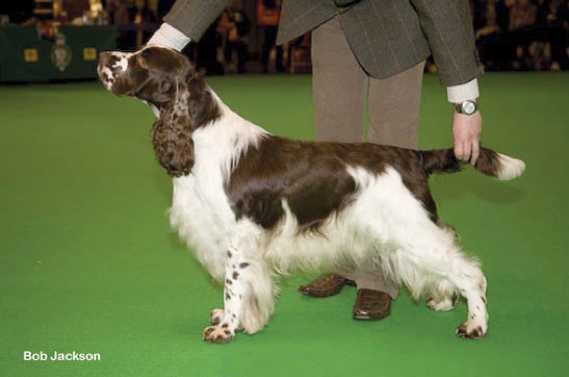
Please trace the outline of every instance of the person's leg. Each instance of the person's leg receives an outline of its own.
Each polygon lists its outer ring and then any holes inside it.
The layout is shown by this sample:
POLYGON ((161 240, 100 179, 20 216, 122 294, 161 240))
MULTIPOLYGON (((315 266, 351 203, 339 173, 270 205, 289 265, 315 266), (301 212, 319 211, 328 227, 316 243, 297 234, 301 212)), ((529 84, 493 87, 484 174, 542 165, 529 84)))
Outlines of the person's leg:
POLYGON ((369 125, 368 134, 368 142, 414 149, 418 148, 418 137, 420 109, 424 62, 414 67, 386 79, 369 79, 368 107, 369 125))
MULTIPOLYGON (((363 120, 364 100, 367 84, 367 77, 354 56, 350 48, 338 19, 332 19, 315 29, 311 34, 311 53, 313 72, 312 80, 316 137, 316 141, 355 142, 363 142, 363 120)), ((347 281, 342 275, 331 274, 322 276, 299 288, 304 294, 315 297, 328 297, 339 293, 347 281)))
MULTIPOLYGON (((420 104, 424 62, 401 73, 385 79, 369 78, 368 107, 369 124, 368 141, 374 143, 416 149, 418 145, 418 135, 420 104)), ((393 300, 398 296, 399 290, 398 284, 384 277, 382 272, 374 271, 373 273, 357 272, 348 275, 347 277, 356 281, 359 289, 379 290, 388 294, 393 300)))
POLYGON ((365 289, 379 291, 387 293, 392 299, 397 299, 399 292, 399 285, 391 280, 385 278, 384 274, 380 269, 379 271, 367 272, 363 272, 361 271, 349 273, 344 274, 347 279, 355 281, 358 289, 365 289))
MULTIPOLYGON (((363 141, 363 123, 364 101, 368 86, 368 77, 359 64, 352 52, 346 39, 340 23, 336 18, 322 25, 312 32, 313 95, 314 99, 316 136, 316 141, 359 142, 363 141)), ((345 274, 358 285, 359 292, 353 316, 362 319, 380 319, 389 313, 389 299, 384 292, 389 290, 388 294, 395 298, 398 291, 393 283, 384 281, 382 274, 350 272, 345 274), (366 313, 360 310, 363 305, 366 309, 366 313), (356 311, 365 314, 356 316, 356 311), (359 295, 363 291, 367 295, 359 295), (380 300, 376 299, 379 294, 380 300)), ((300 288, 303 293, 320 297, 325 297, 338 293, 347 280, 339 275, 327 275, 316 280, 306 286, 300 288)))
POLYGON ((311 49, 313 72, 312 80, 316 134, 316 141, 359 142, 363 141, 363 123, 364 97, 367 86, 367 77, 350 49, 339 21, 335 18, 320 26, 312 32, 312 40, 311 49))

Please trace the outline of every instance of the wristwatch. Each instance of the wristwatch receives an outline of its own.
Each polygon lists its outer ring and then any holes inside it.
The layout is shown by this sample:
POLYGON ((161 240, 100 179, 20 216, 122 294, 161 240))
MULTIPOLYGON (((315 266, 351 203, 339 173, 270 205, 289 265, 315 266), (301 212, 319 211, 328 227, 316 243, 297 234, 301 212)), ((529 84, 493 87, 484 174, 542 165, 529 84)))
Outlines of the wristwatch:
POLYGON ((475 100, 467 100, 460 103, 455 103, 454 105, 456 112, 461 114, 468 115, 468 116, 472 115, 478 111, 479 107, 478 102, 475 100))

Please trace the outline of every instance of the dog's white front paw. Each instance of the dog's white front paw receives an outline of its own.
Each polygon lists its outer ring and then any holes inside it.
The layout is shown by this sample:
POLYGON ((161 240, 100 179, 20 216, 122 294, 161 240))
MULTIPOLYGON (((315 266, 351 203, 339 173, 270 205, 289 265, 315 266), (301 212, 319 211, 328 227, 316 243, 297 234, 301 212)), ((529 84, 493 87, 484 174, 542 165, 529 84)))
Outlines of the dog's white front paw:
POLYGON ((480 338, 486 334, 487 330, 487 324, 483 322, 475 320, 468 320, 457 328, 456 333, 458 336, 467 339, 476 339, 480 338))
POLYGON ((220 324, 223 318, 224 312, 224 311, 225 310, 216 308, 217 309, 213 309, 210 313, 210 322, 212 325, 216 325, 220 324))
POLYGON ((215 343, 226 343, 232 340, 233 336, 234 336, 234 332, 229 329, 226 325, 217 325, 213 326, 209 326, 204 329, 203 334, 203 339, 208 342, 215 343))
POLYGON ((427 300, 426 304, 431 310, 438 311, 449 311, 455 308, 455 304, 454 300, 450 297, 446 297, 438 301, 437 299, 431 298, 427 300))

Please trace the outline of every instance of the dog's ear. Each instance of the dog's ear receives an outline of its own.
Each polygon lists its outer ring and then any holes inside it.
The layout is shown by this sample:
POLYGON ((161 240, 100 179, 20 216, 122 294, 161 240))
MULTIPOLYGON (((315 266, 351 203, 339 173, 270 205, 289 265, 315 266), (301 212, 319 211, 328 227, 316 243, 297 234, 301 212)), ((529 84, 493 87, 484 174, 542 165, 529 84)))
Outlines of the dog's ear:
POLYGON ((190 173, 194 163, 194 150, 191 127, 189 121, 186 117, 164 116, 155 122, 153 129, 153 144, 156 156, 160 164, 167 172, 170 176, 179 177, 190 173))
POLYGON ((138 65, 144 69, 151 71, 156 71, 170 75, 182 75, 186 73, 190 67, 190 64, 186 57, 175 51, 167 48, 151 46, 153 47, 147 47, 137 54, 136 58, 138 65))

